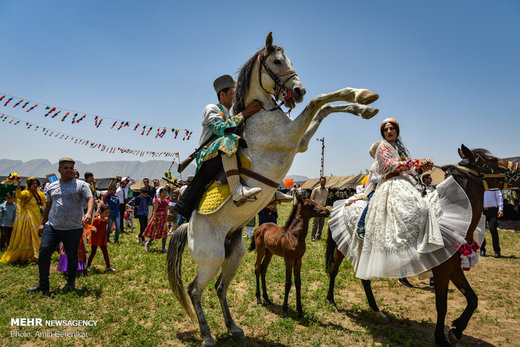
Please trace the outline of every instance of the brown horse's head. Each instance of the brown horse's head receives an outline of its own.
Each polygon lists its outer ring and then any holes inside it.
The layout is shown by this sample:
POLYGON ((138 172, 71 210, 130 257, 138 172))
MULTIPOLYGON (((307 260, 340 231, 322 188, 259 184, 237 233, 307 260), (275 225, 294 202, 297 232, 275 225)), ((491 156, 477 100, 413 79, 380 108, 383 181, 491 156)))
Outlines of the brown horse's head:
POLYGON ((507 189, 507 186, 516 186, 520 185, 520 179, 519 164, 515 163, 493 156, 486 150, 481 148, 472 150, 468 149, 466 146, 462 145, 458 152, 462 159, 463 159, 460 164, 469 168, 477 172, 482 179, 486 182, 488 188, 494 188, 507 189))
POLYGON ((296 194, 296 197, 299 204, 301 204, 302 208, 301 212, 303 216, 310 217, 327 217, 330 215, 330 211, 313 200, 309 199, 304 199, 300 194, 296 194))

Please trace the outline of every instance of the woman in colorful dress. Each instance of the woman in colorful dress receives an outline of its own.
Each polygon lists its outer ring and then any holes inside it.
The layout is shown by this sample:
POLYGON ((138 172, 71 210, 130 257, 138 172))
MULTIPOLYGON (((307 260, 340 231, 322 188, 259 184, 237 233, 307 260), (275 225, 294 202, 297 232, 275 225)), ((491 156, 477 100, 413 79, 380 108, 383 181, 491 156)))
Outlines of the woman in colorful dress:
POLYGON ((154 199, 153 204, 153 212, 152 217, 148 225, 143 234, 143 237, 149 238, 149 241, 145 243, 145 248, 147 252, 154 239, 162 239, 162 252, 165 253, 167 252, 166 247, 166 240, 168 232, 167 223, 167 208, 169 204, 169 200, 167 198, 167 192, 165 187, 159 188, 157 193, 159 197, 154 199))
POLYGON ((46 198, 44 194, 38 190, 40 183, 38 179, 34 177, 30 177, 26 179, 27 188, 21 191, 21 178, 17 177, 16 202, 17 214, 16 216, 8 248, 0 260, 1 263, 10 263, 29 260, 36 261, 38 260, 41 237, 38 233, 39 226, 41 222, 43 208, 46 202, 46 198))
POLYGON ((442 182, 435 191, 425 191, 419 181, 419 172, 430 170, 433 164, 431 159, 412 159, 410 153, 400 137, 399 123, 393 118, 386 118, 381 125, 380 131, 383 138, 376 152, 374 169, 380 180, 369 204, 366 220, 364 241, 357 237, 356 230, 360 216, 367 203, 367 199, 335 203, 329 222, 333 238, 336 242, 340 251, 353 265, 358 278, 370 280, 385 278, 401 278, 419 274, 439 265, 453 255, 463 242, 471 220, 471 207, 467 196, 459 185, 451 177, 442 182))

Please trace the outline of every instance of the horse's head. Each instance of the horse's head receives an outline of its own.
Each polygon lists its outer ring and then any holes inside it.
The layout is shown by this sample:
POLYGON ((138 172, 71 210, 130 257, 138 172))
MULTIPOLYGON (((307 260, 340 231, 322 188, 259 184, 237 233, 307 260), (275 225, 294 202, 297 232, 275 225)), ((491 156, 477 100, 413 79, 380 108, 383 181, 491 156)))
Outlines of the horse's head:
MULTIPOLYGON (((233 110, 236 115, 246 107, 246 96, 252 87, 255 91, 268 99, 272 96, 277 100, 283 101, 284 105, 289 108, 294 108, 296 103, 302 102, 306 91, 294 69, 290 60, 285 54, 284 48, 279 46, 273 45, 272 33, 268 33, 266 40, 265 47, 254 54, 244 65, 241 69, 238 77, 233 110)), ((260 98, 256 94, 253 98, 260 98)))
POLYGON ((299 204, 301 204, 302 208, 301 210, 303 215, 307 217, 330 217, 330 210, 322 206, 313 200, 309 199, 304 199, 300 194, 296 194, 296 198, 299 204))
POLYGON ((486 149, 479 149, 469 150, 466 146, 462 145, 458 151, 462 160, 459 164, 476 172, 479 177, 484 181, 488 188, 494 188, 507 189, 507 185, 514 185, 518 186, 520 183, 520 179, 519 164, 512 162, 493 156, 486 149))

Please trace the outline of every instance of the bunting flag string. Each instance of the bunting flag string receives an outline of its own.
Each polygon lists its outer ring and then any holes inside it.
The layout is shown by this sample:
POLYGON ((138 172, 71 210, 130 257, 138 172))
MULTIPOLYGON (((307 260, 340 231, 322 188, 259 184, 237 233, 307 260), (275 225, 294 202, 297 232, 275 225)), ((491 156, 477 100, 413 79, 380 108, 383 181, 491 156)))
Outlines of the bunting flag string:
MULTIPOLYGON (((139 132, 143 136, 149 136, 153 129, 156 129, 155 139, 164 138, 167 133, 172 133, 173 139, 177 139, 181 129, 171 128, 171 132, 168 127, 146 124, 139 122, 133 122, 111 118, 103 116, 89 114, 66 109, 62 107, 49 105, 43 103, 31 101, 26 99, 5 94, 0 96, 0 102, 3 107, 11 107, 15 108, 23 103, 21 110, 26 108, 26 112, 34 111, 35 112, 41 111, 43 116, 55 119, 59 114, 62 122, 66 121, 68 115, 72 113, 71 124, 77 124, 85 120, 91 119, 94 127, 99 128, 104 118, 112 124, 109 128, 118 131, 124 128, 133 128, 133 132, 139 132), (13 100, 19 100, 13 104, 9 104, 13 100), (32 104, 34 106, 26 107, 32 104), (63 111, 64 115, 60 115, 63 111)), ((183 141, 189 141, 191 137, 192 131, 188 129, 184 129, 183 141)))
POLYGON ((178 157, 178 153, 166 152, 158 152, 114 146, 103 144, 83 138, 69 135, 64 133, 40 126, 36 124, 4 114, 0 114, 0 123, 15 126, 21 124, 28 130, 35 132, 39 131, 42 135, 52 137, 61 140, 68 141, 75 144, 82 145, 91 149, 96 149, 106 153, 115 154, 113 153, 129 154, 142 157, 145 156, 150 156, 155 158, 160 157, 178 157))

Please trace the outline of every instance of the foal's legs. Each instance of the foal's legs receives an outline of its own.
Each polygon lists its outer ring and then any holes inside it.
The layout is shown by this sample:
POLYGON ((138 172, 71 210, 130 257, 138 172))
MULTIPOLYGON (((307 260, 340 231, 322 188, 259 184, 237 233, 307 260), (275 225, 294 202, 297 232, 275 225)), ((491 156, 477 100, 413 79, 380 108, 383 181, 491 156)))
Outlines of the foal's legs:
POLYGON ((339 269, 340 266, 344 258, 343 254, 336 248, 334 251, 334 260, 330 267, 329 274, 329 288, 327 298, 330 304, 336 307, 336 304, 334 300, 334 293, 335 279, 338 273, 339 269))
POLYGON ((255 266, 256 288, 256 292, 257 304, 261 304, 260 285, 260 279, 262 260, 264 258, 265 254, 265 249, 262 245, 262 247, 258 247, 259 242, 256 242, 257 246, 256 248, 257 256, 255 266))
POLYGON ((286 273, 285 286, 284 300, 282 308, 283 312, 285 318, 288 317, 288 300, 289 294, 292 284, 292 272, 294 265, 295 267, 295 262, 294 260, 285 258, 286 273))
POLYGON ((445 318, 447 311, 447 298, 450 276, 451 265, 449 264, 452 258, 450 260, 432 269, 434 277, 435 289, 435 295, 437 315, 437 319, 435 333, 435 341, 437 345, 446 346, 452 346, 447 340, 444 333, 445 318))
POLYGON ((272 304, 272 303, 268 297, 266 286, 266 275, 267 269, 272 257, 273 253, 272 253, 267 249, 266 248, 265 253, 264 260, 262 261, 261 268, 261 276, 262 284, 263 298, 265 303, 268 304, 272 304))
POLYGON ((236 274, 242 259, 246 251, 243 239, 241 236, 241 232, 235 232, 235 235, 232 236, 233 240, 231 242, 233 243, 231 252, 222 265, 222 271, 219 277, 215 283, 215 288, 220 301, 221 306, 225 320, 226 326, 235 336, 242 337, 244 336, 243 330, 235 324, 231 316, 227 302, 226 294, 230 283, 236 274))
POLYGON ((301 300, 301 279, 300 275, 301 273, 302 259, 300 258, 295 261, 294 266, 294 277, 296 293, 296 300, 297 310, 300 318, 303 316, 303 310, 301 300))
POLYGON ((466 298, 467 302, 467 305, 460 317, 453 321, 452 325, 455 327, 450 330, 450 335, 454 335, 458 341, 461 337, 473 313, 478 306, 478 298, 477 296, 469 284, 464 274, 463 270, 459 266, 459 268, 453 271, 451 275, 451 280, 459 290, 466 298))

